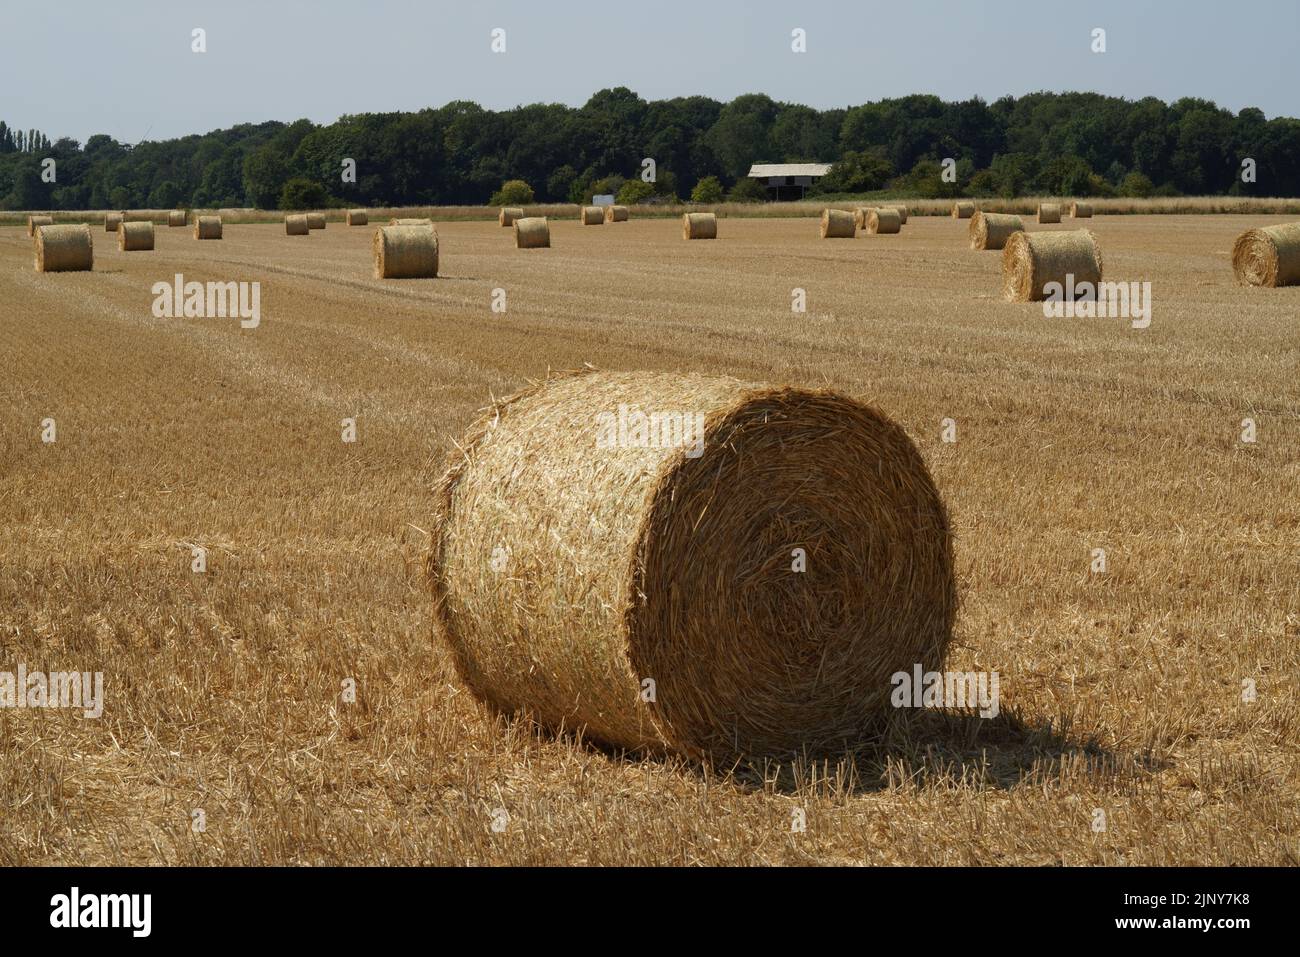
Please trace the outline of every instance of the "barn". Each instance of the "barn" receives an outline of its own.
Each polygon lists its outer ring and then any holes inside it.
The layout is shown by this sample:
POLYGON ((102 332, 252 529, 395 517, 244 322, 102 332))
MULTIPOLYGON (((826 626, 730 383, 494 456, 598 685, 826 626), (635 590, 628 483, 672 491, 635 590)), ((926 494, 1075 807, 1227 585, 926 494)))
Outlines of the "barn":
POLYGON ((770 199, 777 200, 803 199, 807 189, 830 170, 832 164, 812 163, 796 163, 794 164, 753 164, 748 174, 748 178, 757 180, 767 187, 770 199))

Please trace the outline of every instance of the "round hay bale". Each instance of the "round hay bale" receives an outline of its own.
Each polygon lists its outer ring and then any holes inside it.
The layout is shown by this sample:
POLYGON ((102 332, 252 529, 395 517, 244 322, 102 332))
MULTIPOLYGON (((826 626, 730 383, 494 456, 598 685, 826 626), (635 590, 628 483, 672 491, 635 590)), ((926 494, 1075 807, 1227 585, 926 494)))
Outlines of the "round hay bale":
POLYGON ((683 214, 682 225, 683 238, 688 240, 701 239, 717 239, 717 219, 716 214, 709 212, 683 214))
POLYGON ((977 211, 971 218, 969 230, 971 250, 1002 250, 1011 234, 1024 229, 1021 218, 1016 215, 992 213, 977 211))
POLYGON ((291 214, 285 216, 285 230, 287 235, 308 235, 310 230, 308 220, 306 214, 291 214))
POLYGON ((880 234, 895 234, 901 232, 901 217, 897 210, 892 208, 877 207, 868 212, 866 220, 866 232, 871 235, 880 234))
POLYGON ((326 229, 326 218, 324 212, 309 212, 305 214, 309 230, 326 229))
POLYGON ((970 201, 959 201, 953 204, 951 214, 953 218, 963 219, 967 219, 972 217, 976 209, 974 202, 970 201))
POLYGON ((34 237, 35 267, 37 272, 85 271, 93 269, 93 241, 90 227, 85 224, 70 225, 41 225, 36 228, 34 237))
POLYGON ((53 219, 51 215, 29 214, 27 217, 27 233, 28 237, 34 237, 36 227, 44 225, 53 225, 53 219))
POLYGON ((899 212, 901 223, 906 226, 908 219, 908 207, 903 204, 895 204, 890 207, 899 212))
POLYGON ((154 224, 150 221, 132 221, 123 223, 117 231, 119 251, 132 251, 153 250, 155 246, 154 224))
POLYGON ((824 209, 821 217, 820 234, 822 239, 835 238, 853 238, 856 234, 855 213, 844 210, 834 209, 824 209))
POLYGON ((436 230, 430 225, 380 227, 375 231, 373 243, 374 278, 432 278, 438 275, 439 244, 436 230))
POLYGON ((1054 281, 1065 287, 1067 274, 1072 274, 1075 287, 1084 282, 1096 284, 1102 279, 1102 253, 1092 233, 1082 229, 1073 231, 1029 233, 1022 231, 1012 233, 1005 243, 1002 260, 1003 290, 1006 299, 1015 302, 1042 301, 1045 297, 1044 286, 1054 281))
POLYGON ((599 225, 604 223, 605 219, 604 213, 602 207, 596 206, 584 206, 580 213, 580 221, 582 225, 599 225))
POLYGON ((105 215, 105 232, 116 232, 118 227, 123 221, 123 214, 120 212, 107 212, 105 215))
POLYGON ((549 248, 551 244, 550 239, 549 226, 545 217, 526 217, 514 219, 513 224, 517 248, 549 248))
POLYGON ((364 209, 349 209, 346 214, 346 224, 349 226, 362 226, 368 224, 368 212, 364 209))
POLYGON ((220 216, 214 215, 201 215, 196 218, 193 231, 194 238, 200 240, 220 240, 222 236, 222 222, 220 216))
POLYGON ((500 226, 505 227, 511 227, 517 219, 525 218, 525 214, 523 208, 513 207, 502 207, 499 211, 498 221, 500 226))
POLYGON ((187 212, 184 210, 173 210, 168 213, 168 227, 183 227, 187 225, 187 212))
POLYGON ((1272 287, 1288 286, 1300 284, 1300 223, 1290 223, 1249 230, 1238 237, 1234 245, 1232 258, 1235 276, 1239 284, 1272 287))
POLYGON ((856 228, 865 229, 868 213, 876 207, 856 207, 853 212, 854 222, 856 228))
POLYGON ((1073 218, 1092 218, 1094 214, 1092 205, 1088 203, 1075 201, 1070 205, 1070 216, 1073 218))
POLYGON ((629 220, 629 211, 627 207, 622 205, 612 205, 605 208, 604 214, 605 222, 625 222, 629 220))
POLYGON ((418 225, 433 226, 433 221, 429 218, 391 218, 389 226, 414 226, 418 225))
POLYGON ((435 625, 466 685, 495 710, 527 715, 545 727, 573 729, 618 748, 676 752, 725 764, 744 757, 838 754, 867 740, 888 710, 893 673, 940 669, 957 607, 949 520, 923 459, 903 429, 869 406, 833 392, 764 386, 700 375, 589 372, 559 377, 494 404, 471 428, 436 490, 434 529, 425 567, 434 593, 435 625), (692 444, 664 441, 672 415, 694 422, 692 444))
POLYGON ((1061 223, 1062 212, 1060 204, 1052 203, 1040 203, 1038 207, 1037 216, 1039 224, 1046 224, 1061 223))

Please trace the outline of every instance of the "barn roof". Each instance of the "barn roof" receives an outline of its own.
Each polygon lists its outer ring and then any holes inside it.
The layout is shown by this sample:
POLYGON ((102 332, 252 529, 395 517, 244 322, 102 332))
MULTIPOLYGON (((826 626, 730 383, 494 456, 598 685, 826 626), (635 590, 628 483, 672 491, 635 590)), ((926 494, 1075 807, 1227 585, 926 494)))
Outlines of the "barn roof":
POLYGON ((762 178, 777 176, 807 176, 818 177, 826 175, 832 164, 812 163, 801 163, 797 164, 753 164, 747 177, 762 178))

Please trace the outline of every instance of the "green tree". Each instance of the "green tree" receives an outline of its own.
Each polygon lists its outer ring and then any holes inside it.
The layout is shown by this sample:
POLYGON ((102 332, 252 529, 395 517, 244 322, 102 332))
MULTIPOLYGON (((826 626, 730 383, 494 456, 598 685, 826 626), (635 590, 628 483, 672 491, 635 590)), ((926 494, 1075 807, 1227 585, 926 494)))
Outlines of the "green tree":
POLYGON ((643 202, 655 194, 655 189, 652 184, 644 182, 638 178, 633 178, 625 181, 616 196, 616 203, 623 205, 635 205, 643 202))
POLYGON ((742 177, 728 193, 727 199, 734 202, 765 202, 768 197, 766 186, 758 180, 748 177, 742 177))
POLYGON ((527 182, 517 179, 504 181, 500 190, 493 193, 489 201, 489 206, 522 206, 534 204, 534 192, 527 182))
POLYGON ((286 157, 278 147, 267 143, 250 153, 243 163, 243 178, 244 190, 252 204, 258 208, 271 209, 275 207, 289 177, 289 169, 286 157))
POLYGON ((278 209, 289 210, 318 209, 328 205, 329 195, 321 183, 302 177, 293 177, 286 182, 278 199, 278 209))
POLYGON ((176 207, 181 200, 181 187, 172 180, 164 180, 154 187, 150 193, 147 202, 148 206, 157 209, 176 207))
POLYGON ((710 175, 705 177, 698 182, 692 191, 691 198, 692 203, 709 204, 715 204, 721 202, 723 198, 723 189, 718 177, 710 175))

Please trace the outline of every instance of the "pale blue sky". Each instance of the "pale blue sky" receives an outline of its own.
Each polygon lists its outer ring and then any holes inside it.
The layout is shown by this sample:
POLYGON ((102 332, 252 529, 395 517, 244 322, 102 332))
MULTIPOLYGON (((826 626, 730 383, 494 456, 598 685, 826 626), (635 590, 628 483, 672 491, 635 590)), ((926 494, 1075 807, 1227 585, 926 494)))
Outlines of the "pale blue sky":
POLYGON ((952 99, 1054 90, 1087 90, 1128 97, 1206 97, 1232 110, 1258 105, 1268 116, 1300 114, 1300 0, 1188 0, 1063 3, 1046 0, 960 2, 956 0, 749 2, 503 0, 449 3, 408 0, 66 0, 60 3, 3 1, 3 53, 0 57, 0 118, 17 128, 37 127, 52 138, 105 132, 129 143, 272 119, 330 121, 342 113, 412 110, 467 98, 494 109, 537 101, 580 104, 599 88, 623 85, 650 99, 700 93, 724 100, 748 91, 825 108, 921 91, 952 99), (790 52, 790 31, 797 26, 807 31, 807 54, 790 52), (207 29, 208 53, 190 53, 190 30, 207 29), (1092 28, 1106 28, 1108 52, 1094 55, 1090 49, 1092 28), (506 29, 507 53, 490 52, 490 30, 506 29))

